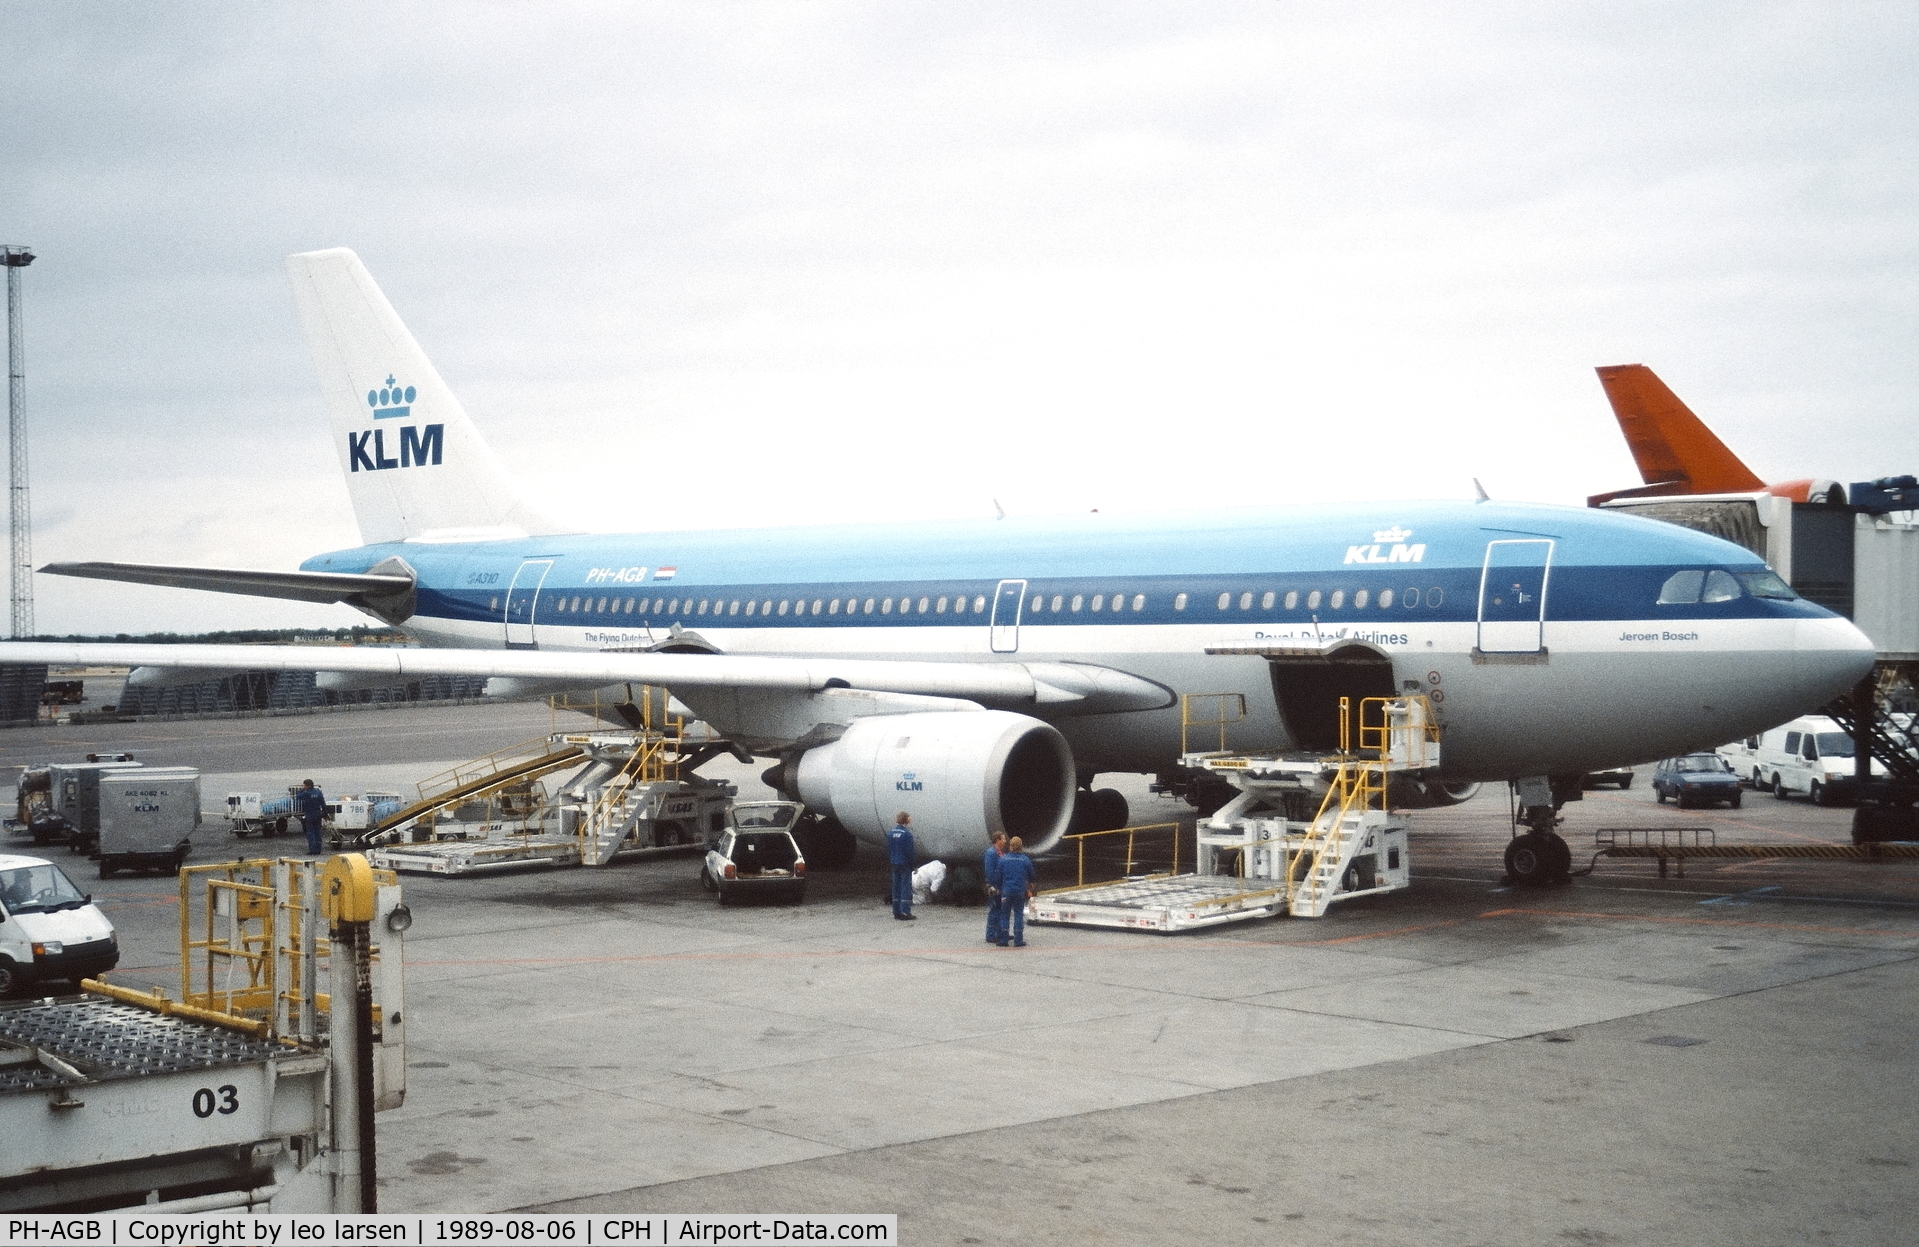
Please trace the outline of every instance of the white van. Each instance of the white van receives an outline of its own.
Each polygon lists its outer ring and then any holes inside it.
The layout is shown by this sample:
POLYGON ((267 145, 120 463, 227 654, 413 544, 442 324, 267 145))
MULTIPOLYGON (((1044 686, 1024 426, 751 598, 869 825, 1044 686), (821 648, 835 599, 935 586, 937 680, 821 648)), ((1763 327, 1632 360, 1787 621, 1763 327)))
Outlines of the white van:
POLYGON ((117 964, 120 952, 112 925, 87 896, 81 893, 59 867, 44 859, 0 854, 0 996, 11 995, 37 982, 60 980, 74 982, 106 972, 117 964))
MULTIPOLYGON (((1819 804, 1830 804, 1847 786, 1855 776, 1854 739, 1831 718, 1823 716, 1803 716, 1762 734, 1751 761, 1754 786, 1769 789, 1782 800, 1792 793, 1803 793, 1819 804)), ((1871 775, 1884 775, 1879 763, 1871 761, 1871 775)))

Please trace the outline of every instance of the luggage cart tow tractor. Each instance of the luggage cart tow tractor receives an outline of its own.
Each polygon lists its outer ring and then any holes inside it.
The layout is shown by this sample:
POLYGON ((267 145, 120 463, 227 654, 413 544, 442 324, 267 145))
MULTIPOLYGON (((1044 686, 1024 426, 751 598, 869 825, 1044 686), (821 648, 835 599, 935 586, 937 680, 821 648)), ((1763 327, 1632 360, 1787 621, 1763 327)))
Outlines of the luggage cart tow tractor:
MULTIPOLYGON (((1176 824, 1073 835, 1080 855, 1079 881, 1073 886, 1038 893, 1031 903, 1031 921, 1170 933, 1284 913, 1303 918, 1322 918, 1333 903, 1409 887, 1408 820, 1388 807, 1387 790, 1395 776, 1417 776, 1440 765, 1439 732, 1424 696, 1360 699, 1355 721, 1351 699, 1340 698, 1340 751, 1337 755, 1237 754, 1228 751, 1184 752, 1182 766, 1215 774, 1237 789, 1237 796, 1197 825, 1195 871, 1182 874, 1178 870, 1176 824), (1087 883, 1085 858, 1088 841, 1126 835, 1124 877, 1114 881, 1087 883), (1161 872, 1136 874, 1138 841, 1154 842, 1162 835, 1173 844, 1169 867, 1161 872)), ((1219 724, 1224 718, 1195 721, 1190 702, 1223 695, 1188 695, 1182 708, 1186 724, 1219 724)))

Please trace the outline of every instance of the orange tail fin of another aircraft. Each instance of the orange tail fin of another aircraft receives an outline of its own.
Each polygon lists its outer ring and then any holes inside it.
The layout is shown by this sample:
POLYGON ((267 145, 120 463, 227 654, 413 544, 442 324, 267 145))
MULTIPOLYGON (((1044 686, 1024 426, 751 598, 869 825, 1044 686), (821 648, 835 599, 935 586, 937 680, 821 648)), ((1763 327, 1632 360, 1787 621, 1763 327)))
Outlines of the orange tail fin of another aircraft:
POLYGON ((1647 488, 1620 493, 1649 496, 1762 491, 1768 487, 1645 365, 1631 364, 1600 367, 1596 370, 1647 488))

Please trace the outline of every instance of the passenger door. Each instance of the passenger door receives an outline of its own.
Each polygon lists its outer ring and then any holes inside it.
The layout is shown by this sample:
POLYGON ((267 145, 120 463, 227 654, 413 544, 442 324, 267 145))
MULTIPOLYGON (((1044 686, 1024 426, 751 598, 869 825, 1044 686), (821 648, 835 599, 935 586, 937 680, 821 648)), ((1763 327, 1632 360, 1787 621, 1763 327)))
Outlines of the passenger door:
POLYGON ((552 559, 530 559, 522 562, 506 595, 503 615, 506 648, 536 648, 534 630, 540 589, 553 564, 552 559))
POLYGON ((1478 650, 1487 653, 1537 653, 1543 650, 1543 628, 1553 539, 1502 539, 1489 542, 1485 553, 1478 605, 1478 650))
POLYGON ((1001 580, 996 588, 989 625, 990 649, 996 653, 1017 653, 1019 641, 1018 628, 1025 597, 1027 580, 1001 580))

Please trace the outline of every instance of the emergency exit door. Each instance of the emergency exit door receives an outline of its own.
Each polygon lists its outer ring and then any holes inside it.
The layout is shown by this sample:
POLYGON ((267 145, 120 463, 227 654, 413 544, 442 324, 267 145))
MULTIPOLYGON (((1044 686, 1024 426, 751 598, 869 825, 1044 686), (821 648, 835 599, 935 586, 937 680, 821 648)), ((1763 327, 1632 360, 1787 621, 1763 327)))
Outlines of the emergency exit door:
POLYGON ((535 648, 534 626, 536 619, 540 590, 546 576, 553 566, 553 559, 524 560, 517 571, 505 599, 503 618, 505 634, 506 648, 535 648))
POLYGON ((1017 653, 1019 640, 1018 628, 1027 586, 1027 580, 1005 580, 998 583, 993 602, 989 626, 991 651, 998 653, 1017 653))
POLYGON ((1491 541, 1486 549, 1478 602, 1478 650, 1487 653, 1537 653, 1543 649, 1543 622, 1545 617, 1550 564, 1555 542, 1550 539, 1508 539, 1491 541))

